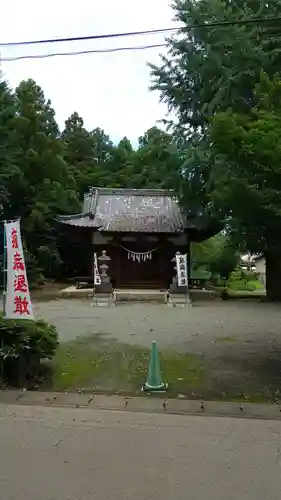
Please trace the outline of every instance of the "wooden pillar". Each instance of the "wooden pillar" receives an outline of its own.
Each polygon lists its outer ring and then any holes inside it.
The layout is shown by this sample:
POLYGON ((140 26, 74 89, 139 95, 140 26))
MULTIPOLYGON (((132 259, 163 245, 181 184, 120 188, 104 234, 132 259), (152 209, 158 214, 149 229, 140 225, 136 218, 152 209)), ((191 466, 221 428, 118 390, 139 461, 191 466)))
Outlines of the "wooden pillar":
POLYGON ((158 241, 159 247, 159 264, 158 262, 159 270, 159 276, 163 287, 166 287, 165 270, 165 239, 161 237, 160 237, 158 241))

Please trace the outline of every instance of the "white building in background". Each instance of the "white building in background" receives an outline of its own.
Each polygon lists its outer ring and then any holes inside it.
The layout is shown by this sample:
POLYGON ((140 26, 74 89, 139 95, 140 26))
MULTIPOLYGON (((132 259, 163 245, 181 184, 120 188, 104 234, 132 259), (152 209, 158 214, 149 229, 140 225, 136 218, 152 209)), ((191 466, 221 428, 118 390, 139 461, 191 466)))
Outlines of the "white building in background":
POLYGON ((265 259, 263 255, 261 254, 252 254, 249 253, 241 255, 241 265, 242 269, 255 272, 259 277, 260 280, 265 287, 266 285, 266 270, 265 259))

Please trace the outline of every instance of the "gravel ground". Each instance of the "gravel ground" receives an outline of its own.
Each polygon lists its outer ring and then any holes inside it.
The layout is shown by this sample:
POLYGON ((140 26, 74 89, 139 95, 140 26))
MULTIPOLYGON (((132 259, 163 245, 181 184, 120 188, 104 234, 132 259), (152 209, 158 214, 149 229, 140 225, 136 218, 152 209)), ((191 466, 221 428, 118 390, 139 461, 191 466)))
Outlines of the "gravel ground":
POLYGON ((281 324, 281 306, 273 304, 245 301, 215 302, 199 303, 189 308, 169 308, 165 305, 145 304, 122 304, 114 308, 98 307, 92 307, 89 302, 72 299, 64 299, 38 303, 34 305, 35 313, 37 318, 42 318, 56 325, 59 332, 61 341, 73 340, 80 336, 98 333, 123 343, 148 347, 153 339, 162 347, 171 347, 181 351, 186 350, 194 352, 201 351, 207 352, 217 350, 218 345, 238 345, 244 343, 267 346, 273 349, 281 346, 280 328, 281 324))

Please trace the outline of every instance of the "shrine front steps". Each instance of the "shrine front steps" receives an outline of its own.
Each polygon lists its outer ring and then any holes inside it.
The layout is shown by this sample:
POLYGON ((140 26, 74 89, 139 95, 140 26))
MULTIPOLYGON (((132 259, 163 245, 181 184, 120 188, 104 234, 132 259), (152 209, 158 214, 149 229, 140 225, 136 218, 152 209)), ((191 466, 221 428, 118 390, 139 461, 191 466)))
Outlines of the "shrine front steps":
MULTIPOLYGON (((123 289, 115 289, 113 292, 113 302, 142 302, 161 303, 163 304, 167 302, 167 297, 168 293, 166 290, 154 289, 143 289, 125 288, 123 289)), ((93 289, 77 289, 74 285, 61 291, 59 295, 62 298, 70 298, 89 299, 93 299, 93 289)), ((95 299, 98 300, 99 294, 96 294, 95 299)))
MULTIPOLYGON (((123 288, 114 290, 115 296, 117 302, 143 302, 166 303, 168 294, 167 290, 153 289, 143 289, 123 288)), ((91 300, 93 296, 93 289, 77 289, 73 286, 72 286, 60 291, 59 297, 64 298, 75 298, 91 300)), ((212 290, 192 289, 188 291, 192 301, 202 300, 205 301, 217 299, 221 296, 217 291, 212 290)))
POLYGON ((142 289, 115 289, 114 292, 116 302, 139 302, 162 303, 167 303, 168 297, 168 292, 164 290, 142 289))
POLYGON ((161 291, 165 291, 166 289, 165 285, 159 280, 151 280, 147 281, 143 280, 130 280, 130 281, 122 283, 123 284, 116 285, 115 289, 120 290, 146 290, 161 291))

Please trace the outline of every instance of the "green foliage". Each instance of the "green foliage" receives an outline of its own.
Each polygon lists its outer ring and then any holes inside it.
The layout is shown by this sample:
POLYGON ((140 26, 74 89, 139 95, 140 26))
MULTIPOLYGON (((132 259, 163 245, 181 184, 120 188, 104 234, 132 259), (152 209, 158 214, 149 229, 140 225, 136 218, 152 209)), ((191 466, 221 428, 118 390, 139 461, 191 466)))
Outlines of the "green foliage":
POLYGON ((281 274, 281 248, 279 235, 281 230, 281 213, 280 208, 281 186, 281 142, 280 138, 281 128, 280 108, 281 82, 277 76, 270 80, 266 74, 262 73, 260 83, 255 87, 256 105, 248 112, 235 113, 231 110, 221 113, 214 117, 210 130, 213 151, 220 160, 213 170, 213 179, 214 183, 213 198, 217 204, 224 208, 231 208, 233 226, 243 235, 249 249, 256 252, 260 252, 265 255, 267 266, 267 287, 268 297, 272 300, 281 300, 281 294, 279 285, 281 274), (231 170, 223 167, 223 163, 231 166, 231 170), (224 130, 224 140, 219 136, 224 130))
MULTIPOLYGON (((176 115, 175 129, 180 137, 186 137, 186 149, 185 174, 181 188, 184 205, 198 211, 202 210, 209 211, 219 218, 225 217, 229 218, 231 205, 217 203, 224 194, 223 190, 217 190, 217 197, 213 197, 214 181, 214 166, 221 164, 221 169, 231 173, 232 165, 224 158, 218 158, 217 151, 210 147, 214 140, 209 134, 209 123, 213 116, 230 108, 235 111, 247 113, 256 103, 255 85, 259 81, 262 68, 271 78, 280 68, 280 47, 278 31, 274 22, 261 25, 259 23, 217 26, 206 28, 190 28, 190 25, 202 25, 208 23, 253 17, 281 16, 281 0, 277 0, 269 5, 266 1, 229 2, 228 0, 175 0, 173 4, 176 19, 180 21, 183 27, 179 31, 181 37, 173 37, 169 42, 169 57, 162 57, 162 65, 151 67, 154 88, 160 91, 161 99, 166 102, 176 115)), ((224 142, 224 132, 220 138, 220 142, 224 142)), ((235 193, 235 200, 240 198, 235 193)))
POLYGON ((262 284, 256 279, 255 279, 251 276, 246 273, 245 274, 241 268, 242 267, 237 266, 231 273, 227 282, 227 286, 230 290, 249 291, 254 291, 263 288, 262 284))
POLYGON ((153 127, 146 132, 143 136, 139 138, 139 147, 136 153, 135 161, 136 177, 136 187, 150 188, 149 187, 172 189, 178 186, 182 164, 182 158, 178 147, 173 136, 155 127, 153 127))
MULTIPOLYGON (((47 276, 55 274, 60 264, 60 258, 57 243, 57 236, 54 230, 54 217, 59 213, 66 213, 78 207, 75 182, 68 171, 68 167, 63 158, 63 144, 59 137, 59 131, 54 116, 54 111, 45 99, 43 92, 32 79, 20 84, 16 90, 13 98, 13 114, 7 112, 7 121, 5 129, 8 146, 5 178, 6 182, 5 194, 2 205, 2 217, 9 220, 17 217, 21 218, 24 246, 30 257, 29 261, 37 262, 38 274, 42 268, 47 276)), ((10 105, 9 98, 3 101, 1 111, 5 113, 5 101, 10 105)))
MULTIPOLYGON (((21 227, 29 280, 31 285, 47 278, 63 278, 67 276, 77 260, 77 250, 82 256, 84 250, 72 241, 71 235, 55 222, 58 214, 80 213, 84 193, 92 186, 140 188, 153 187, 173 188, 177 184, 182 160, 173 136, 155 127, 147 131, 139 141, 139 146, 135 151, 126 136, 115 146, 107 134, 98 127, 90 131, 84 127, 83 119, 75 112, 66 120, 64 130, 60 133, 50 101, 45 98, 43 91, 33 80, 22 81, 13 94, 5 82, 0 80, 0 210, 2 219, 21 218, 21 227)), ((80 261, 89 261, 83 257, 80 261)), ((0 237, 2 242, 3 236, 1 232, 0 237)))
POLYGON ((281 0, 276 0, 270 4, 264 0, 247 0, 243 2, 224 0, 174 0, 173 5, 176 20, 180 21, 182 27, 179 31, 180 37, 174 37, 169 40, 169 57, 162 57, 162 64, 152 67, 153 87, 160 91, 162 100, 168 103, 169 107, 176 112, 177 122, 188 136, 202 133, 201 127, 206 127, 211 116, 231 106, 235 109, 249 109, 255 101, 253 91, 262 67, 271 77, 280 67, 280 43, 278 26, 275 22, 260 24, 262 23, 227 25, 217 26, 218 22, 233 19, 281 17, 281 0), (215 23, 214 27, 189 27, 207 23, 215 23))
POLYGON ((281 182, 280 171, 280 58, 281 54, 280 35, 277 23, 281 15, 281 0, 270 2, 263 0, 248 0, 244 2, 224 0, 174 0, 175 18, 181 22, 180 35, 169 40, 169 56, 163 57, 160 66, 151 66, 153 82, 152 86, 160 92, 161 98, 176 115, 176 121, 172 125, 179 138, 184 137, 187 151, 181 188, 182 202, 189 210, 208 212, 218 219, 224 219, 226 227, 241 245, 254 252, 264 254, 267 262, 267 286, 269 299, 281 298, 280 282, 281 276, 281 250, 279 234, 281 230, 280 209, 281 182), (264 23, 230 24, 219 26, 217 22, 234 19, 261 18, 271 17, 271 21, 264 23), (207 28, 204 24, 213 22, 215 26, 207 28))
POLYGON ((15 320, 10 320, 0 317, 0 337, 1 341, 0 354, 0 359, 2 380, 11 385, 27 386, 25 385, 39 379, 41 373, 40 360, 50 359, 54 356, 58 343, 58 335, 54 326, 48 324, 43 321, 15 320))
POLYGON ((257 103, 255 107, 244 113, 235 113, 231 110, 218 114, 214 117, 210 131, 214 153, 220 156, 221 161, 216 165, 213 171, 214 188, 213 195, 215 202, 223 207, 231 207, 233 218, 239 227, 247 236, 248 246, 257 250, 265 250, 269 237, 274 239, 274 231, 279 241, 278 233, 281 227, 280 199, 281 193, 281 140, 280 136, 281 128, 280 106, 281 88, 281 81, 275 77, 271 82, 266 75, 262 74, 260 83, 256 88, 255 94, 257 103), (223 165, 231 164, 231 170, 224 167, 223 165), (220 134, 224 134, 223 140, 220 134))
POLYGON ((223 234, 219 234, 200 244, 193 243, 191 246, 191 254, 193 274, 202 274, 203 269, 211 274, 212 278, 220 277, 227 280, 230 274, 238 263, 239 257, 237 249, 229 237, 223 234))
POLYGON ((27 357, 35 355, 41 358, 51 359, 53 356, 58 345, 58 335, 54 326, 48 324, 41 320, 37 321, 21 320, 10 320, 0 317, 0 336, 1 340, 0 359, 5 360, 13 358, 18 359, 23 355, 27 357))
POLYGON ((8 202, 10 194, 10 187, 17 173, 12 161, 12 156, 11 145, 9 141, 10 134, 12 133, 12 121, 15 111, 15 102, 14 97, 6 82, 1 81, 1 73, 0 76, 0 176, 1 180, 0 187, 0 213, 3 218, 3 207, 8 202))

